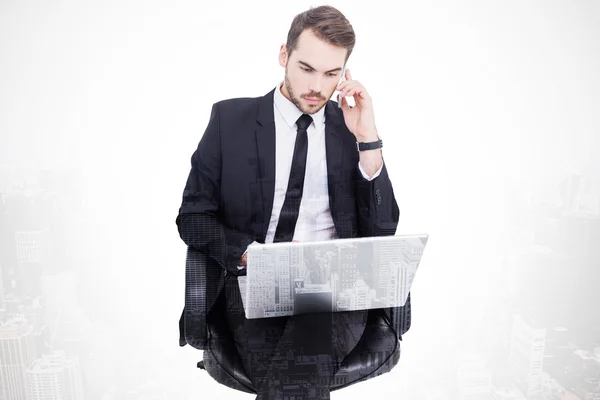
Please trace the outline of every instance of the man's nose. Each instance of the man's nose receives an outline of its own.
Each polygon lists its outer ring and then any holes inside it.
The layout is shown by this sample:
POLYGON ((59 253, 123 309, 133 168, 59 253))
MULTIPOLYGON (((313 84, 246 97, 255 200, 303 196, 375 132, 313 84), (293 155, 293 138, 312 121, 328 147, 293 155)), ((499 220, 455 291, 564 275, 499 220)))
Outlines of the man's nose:
POLYGON ((314 93, 319 93, 319 95, 322 91, 324 82, 323 81, 323 77, 318 77, 311 80, 311 82, 309 88, 310 91, 314 93))

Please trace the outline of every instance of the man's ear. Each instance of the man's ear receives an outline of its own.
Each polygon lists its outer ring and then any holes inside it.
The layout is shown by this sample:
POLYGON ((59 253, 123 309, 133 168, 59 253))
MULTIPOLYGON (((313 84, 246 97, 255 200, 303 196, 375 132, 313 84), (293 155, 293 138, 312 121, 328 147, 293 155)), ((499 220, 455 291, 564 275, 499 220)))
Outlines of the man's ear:
POLYGON ((282 44, 280 48, 279 57, 279 65, 285 68, 287 64, 288 59, 287 48, 285 44, 282 44))

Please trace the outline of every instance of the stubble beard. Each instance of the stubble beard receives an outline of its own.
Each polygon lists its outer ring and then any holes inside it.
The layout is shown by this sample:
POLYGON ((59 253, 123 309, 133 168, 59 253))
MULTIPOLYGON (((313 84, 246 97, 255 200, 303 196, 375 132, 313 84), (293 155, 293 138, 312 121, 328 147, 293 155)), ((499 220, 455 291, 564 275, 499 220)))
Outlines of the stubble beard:
POLYGON ((320 111, 328 102, 325 102, 317 108, 318 107, 312 107, 304 108, 299 98, 296 97, 291 86, 290 82, 288 78, 288 71, 286 66, 285 73, 284 84, 293 104, 304 114, 310 114, 308 115, 314 114, 320 111))

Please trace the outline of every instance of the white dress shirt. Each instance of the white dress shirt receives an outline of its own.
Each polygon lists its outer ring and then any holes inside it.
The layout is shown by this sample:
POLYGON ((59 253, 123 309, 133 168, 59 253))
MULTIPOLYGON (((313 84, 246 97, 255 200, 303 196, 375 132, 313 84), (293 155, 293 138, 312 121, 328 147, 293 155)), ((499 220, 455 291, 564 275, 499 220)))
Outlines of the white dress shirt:
MULTIPOLYGON (((293 239, 301 242, 327 240, 338 238, 334 225, 329 205, 325 135, 325 106, 315 114, 311 114, 313 121, 307 129, 308 147, 304 185, 297 223, 295 229, 293 239)), ((274 118, 276 134, 276 153, 275 186, 273 206, 269 225, 264 243, 273 243, 279 217, 285 199, 297 133, 296 121, 303 113, 289 100, 281 93, 282 81, 274 91, 274 118)), ((371 181, 380 175, 383 166, 370 178, 364 171, 359 163, 358 167, 364 178, 371 181)))

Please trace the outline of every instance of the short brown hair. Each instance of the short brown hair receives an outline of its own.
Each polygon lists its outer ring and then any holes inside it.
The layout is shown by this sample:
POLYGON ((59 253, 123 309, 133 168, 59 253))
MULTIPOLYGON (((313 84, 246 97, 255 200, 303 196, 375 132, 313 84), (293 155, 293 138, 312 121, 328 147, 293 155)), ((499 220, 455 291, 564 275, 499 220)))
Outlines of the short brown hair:
POLYGON ((296 15, 292 22, 288 33, 286 45, 289 57, 296 48, 299 36, 304 30, 309 29, 320 39, 332 45, 345 48, 347 52, 345 61, 347 61, 355 45, 355 34, 352 26, 343 14, 337 9, 331 6, 326 6, 312 7, 308 10, 296 15))

